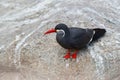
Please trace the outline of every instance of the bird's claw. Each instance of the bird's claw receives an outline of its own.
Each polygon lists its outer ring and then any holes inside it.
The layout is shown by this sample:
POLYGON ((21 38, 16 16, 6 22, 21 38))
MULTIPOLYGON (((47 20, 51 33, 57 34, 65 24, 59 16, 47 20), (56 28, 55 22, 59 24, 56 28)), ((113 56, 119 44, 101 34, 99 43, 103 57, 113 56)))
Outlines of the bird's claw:
POLYGON ((77 53, 73 53, 72 56, 73 59, 76 59, 77 57, 77 53))
POLYGON ((67 53, 64 57, 65 59, 69 59, 70 57, 70 53, 67 53))

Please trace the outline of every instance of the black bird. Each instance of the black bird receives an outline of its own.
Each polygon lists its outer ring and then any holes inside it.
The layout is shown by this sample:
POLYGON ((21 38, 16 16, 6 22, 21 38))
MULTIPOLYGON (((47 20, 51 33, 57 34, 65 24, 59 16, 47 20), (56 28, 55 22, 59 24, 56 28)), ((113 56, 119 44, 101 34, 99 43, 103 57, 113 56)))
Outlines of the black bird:
POLYGON ((72 56, 73 59, 76 59, 78 51, 83 48, 84 48, 88 45, 94 41, 98 40, 100 37, 104 36, 104 35, 106 31, 105 29, 96 28, 94 29, 85 29, 73 27, 69 28, 68 29, 67 25, 60 23, 62 24, 55 25, 57 26, 53 29, 51 29, 44 33, 45 34, 47 34, 55 32, 57 33, 56 38, 57 42, 64 48, 69 50, 68 51, 64 57, 65 58, 67 59, 71 57, 69 56, 72 56), (70 50, 75 50, 75 51, 72 55, 70 54, 70 50))

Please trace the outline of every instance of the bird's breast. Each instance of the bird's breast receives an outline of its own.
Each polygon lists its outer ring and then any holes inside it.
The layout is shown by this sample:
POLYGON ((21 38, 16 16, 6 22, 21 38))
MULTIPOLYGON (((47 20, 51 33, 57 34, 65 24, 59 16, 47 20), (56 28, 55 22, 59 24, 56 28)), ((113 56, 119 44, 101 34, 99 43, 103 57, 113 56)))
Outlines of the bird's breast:
POLYGON ((69 38, 66 38, 62 36, 62 33, 61 35, 57 34, 56 37, 57 42, 64 48, 68 49, 72 48, 70 47, 69 38))

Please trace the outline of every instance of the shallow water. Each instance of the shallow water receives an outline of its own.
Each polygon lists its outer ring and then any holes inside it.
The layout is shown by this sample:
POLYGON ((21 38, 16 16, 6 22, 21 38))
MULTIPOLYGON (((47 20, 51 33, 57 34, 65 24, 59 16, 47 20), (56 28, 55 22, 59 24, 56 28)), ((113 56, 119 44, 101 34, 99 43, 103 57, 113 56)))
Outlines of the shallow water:
POLYGON ((0 2, 0 39, 0 80, 81 80, 120 80, 120 32, 119 34, 120 28, 120 0, 73 0, 75 1, 67 0, 30 0, 4 0, 0 2), (70 27, 93 28, 105 28, 107 31, 106 35, 102 38, 96 43, 90 46, 89 46, 87 50, 82 50, 79 52, 77 60, 64 60, 63 58, 66 50, 60 47, 57 43, 55 39, 55 33, 48 36, 44 36, 43 33, 50 28, 52 28, 59 23, 65 23, 70 27))

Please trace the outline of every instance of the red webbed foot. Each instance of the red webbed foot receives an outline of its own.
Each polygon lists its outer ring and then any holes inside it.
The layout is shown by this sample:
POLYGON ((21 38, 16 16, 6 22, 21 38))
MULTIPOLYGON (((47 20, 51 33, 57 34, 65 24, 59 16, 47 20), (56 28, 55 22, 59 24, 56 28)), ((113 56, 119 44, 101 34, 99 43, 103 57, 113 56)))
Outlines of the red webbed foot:
POLYGON ((68 51, 64 57, 65 59, 69 59, 70 57, 70 50, 68 50, 68 51))
POLYGON ((77 54, 79 51, 78 50, 76 51, 72 54, 72 58, 75 59, 77 58, 77 54))

